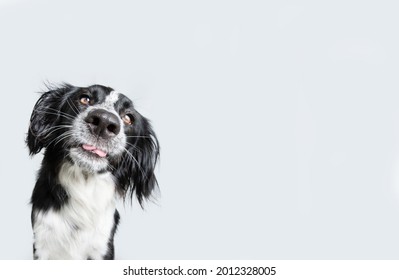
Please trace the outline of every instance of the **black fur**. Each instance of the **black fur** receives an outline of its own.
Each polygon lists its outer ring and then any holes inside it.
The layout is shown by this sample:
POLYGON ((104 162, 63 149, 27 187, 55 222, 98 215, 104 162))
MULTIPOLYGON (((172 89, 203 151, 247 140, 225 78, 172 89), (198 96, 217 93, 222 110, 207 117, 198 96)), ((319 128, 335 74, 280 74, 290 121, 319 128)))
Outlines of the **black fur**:
MULTIPOLYGON (((59 87, 50 88, 47 92, 43 93, 35 105, 30 120, 30 124, 26 140, 30 155, 34 155, 45 149, 43 160, 31 198, 32 210, 32 226, 35 222, 34 210, 48 211, 50 209, 58 211, 68 202, 68 194, 57 179, 63 161, 71 161, 68 153, 69 147, 65 140, 60 137, 63 133, 67 132, 69 128, 61 125, 71 125, 74 118, 86 108, 79 102, 80 96, 90 95, 92 105, 101 103, 113 89, 105 86, 95 85, 88 87, 76 87, 68 84, 64 84, 59 87)), ((149 121, 135 110, 132 101, 121 93, 114 107, 117 112, 122 113, 128 111, 133 117, 134 121, 132 125, 123 128, 127 137, 126 151, 120 157, 109 158, 109 169, 98 172, 112 172, 115 179, 116 188, 123 198, 127 197, 133 198, 134 194, 142 207, 144 200, 149 198, 152 191, 158 186, 154 171, 159 155, 159 143, 149 121), (131 160, 128 153, 133 156, 135 160, 131 160)), ((111 233, 108 246, 109 250, 103 259, 114 259, 113 239, 119 222, 119 215, 116 210, 114 218, 114 226, 111 233)))

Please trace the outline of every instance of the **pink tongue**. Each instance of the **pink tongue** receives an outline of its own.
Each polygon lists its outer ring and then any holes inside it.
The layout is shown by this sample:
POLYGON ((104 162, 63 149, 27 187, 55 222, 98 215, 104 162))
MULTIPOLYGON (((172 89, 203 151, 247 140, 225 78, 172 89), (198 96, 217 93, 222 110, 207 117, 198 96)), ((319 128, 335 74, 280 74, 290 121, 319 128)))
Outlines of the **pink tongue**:
POLYGON ((101 157, 106 157, 107 153, 103 151, 98 149, 95 146, 84 144, 83 143, 82 147, 84 150, 91 151, 91 152, 96 154, 101 157))

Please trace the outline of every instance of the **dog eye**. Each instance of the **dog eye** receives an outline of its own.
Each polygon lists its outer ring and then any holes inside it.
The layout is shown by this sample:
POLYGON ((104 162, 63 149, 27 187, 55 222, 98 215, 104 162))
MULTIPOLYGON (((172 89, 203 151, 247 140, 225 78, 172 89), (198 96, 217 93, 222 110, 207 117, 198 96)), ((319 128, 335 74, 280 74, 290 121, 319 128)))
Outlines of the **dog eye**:
POLYGON ((90 98, 87 96, 83 96, 80 98, 80 102, 85 105, 89 105, 90 101, 90 98))
POLYGON ((123 122, 127 125, 131 125, 133 122, 133 117, 130 115, 127 114, 122 117, 123 122))

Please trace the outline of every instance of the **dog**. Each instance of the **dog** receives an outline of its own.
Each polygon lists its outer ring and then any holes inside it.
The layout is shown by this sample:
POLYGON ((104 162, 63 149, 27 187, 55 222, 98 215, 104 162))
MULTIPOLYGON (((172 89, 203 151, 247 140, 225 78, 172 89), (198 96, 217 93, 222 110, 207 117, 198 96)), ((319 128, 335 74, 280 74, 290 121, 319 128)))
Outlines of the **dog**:
POLYGON ((34 239, 33 246, 33 259, 115 259, 114 238, 120 218, 116 205, 116 199, 136 198, 143 208, 143 202, 149 198, 158 185, 154 171, 159 155, 159 144, 150 122, 137 111, 129 98, 109 87, 98 85, 86 87, 77 87, 66 83, 55 87, 49 87, 38 100, 32 112, 26 141, 31 157, 44 149, 44 155, 30 201, 32 206, 31 219, 34 239))

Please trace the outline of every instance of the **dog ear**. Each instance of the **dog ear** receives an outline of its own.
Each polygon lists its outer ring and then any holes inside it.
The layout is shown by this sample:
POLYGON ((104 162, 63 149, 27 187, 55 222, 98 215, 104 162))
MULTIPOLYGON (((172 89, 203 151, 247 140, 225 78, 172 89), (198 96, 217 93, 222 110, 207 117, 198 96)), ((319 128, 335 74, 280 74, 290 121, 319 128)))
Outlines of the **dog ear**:
POLYGON ((40 152, 42 148, 45 148, 51 142, 55 135, 51 136, 51 132, 54 127, 57 123, 60 118, 60 110, 62 97, 66 89, 67 85, 64 87, 50 90, 42 94, 38 101, 36 103, 31 114, 30 123, 27 135, 26 142, 29 149, 30 155, 34 155, 40 152))
POLYGON ((135 194, 141 206, 143 207, 143 200, 149 198, 153 191, 158 185, 154 171, 159 157, 159 142, 148 120, 141 116, 140 127, 140 135, 134 136, 128 136, 128 144, 125 152, 120 160, 115 165, 114 175, 119 188, 122 192, 123 196, 130 195, 131 200, 135 194))

